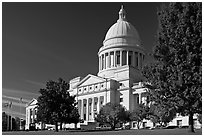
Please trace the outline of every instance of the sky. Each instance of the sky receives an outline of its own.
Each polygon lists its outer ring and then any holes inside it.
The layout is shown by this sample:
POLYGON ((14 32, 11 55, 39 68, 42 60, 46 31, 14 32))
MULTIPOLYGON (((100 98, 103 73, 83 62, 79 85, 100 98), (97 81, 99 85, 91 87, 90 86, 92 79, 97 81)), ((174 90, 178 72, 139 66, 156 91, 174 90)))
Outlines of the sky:
MULTIPOLYGON (((78 76, 84 77, 89 74, 97 75, 98 71, 98 54, 99 48, 103 45, 103 41, 108 30, 118 19, 118 15, 121 5, 124 5, 126 13, 127 20, 135 27, 139 34, 146 54, 150 54, 155 43, 158 24, 157 11, 161 9, 162 3, 156 2, 152 3, 148 2, 140 3, 142 2, 94 2, 79 2, 75 3, 69 2, 64 3, 48 2, 42 3, 31 2, 27 3, 19 2, 15 3, 11 2, 3 2, 2 5, 2 103, 13 101, 11 111, 15 115, 25 117, 25 103, 28 102, 33 98, 38 98, 40 88, 44 88, 47 81, 50 80, 56 80, 60 77, 68 82, 72 79, 78 76), (22 104, 19 103, 20 98, 24 99, 22 104)), ((146 63, 151 62, 152 58, 147 56, 145 60, 146 63)), ((7 108, 2 107, 3 111, 7 111, 7 108)))

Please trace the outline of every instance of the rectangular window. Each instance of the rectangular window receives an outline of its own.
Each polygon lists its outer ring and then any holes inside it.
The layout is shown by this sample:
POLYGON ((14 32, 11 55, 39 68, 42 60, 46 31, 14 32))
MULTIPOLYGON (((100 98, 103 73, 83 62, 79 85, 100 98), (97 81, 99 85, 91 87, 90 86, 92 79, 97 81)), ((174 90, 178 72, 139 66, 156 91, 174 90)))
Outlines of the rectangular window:
POLYGON ((139 53, 135 52, 135 55, 136 67, 138 67, 138 54, 139 53))
POLYGON ((132 66, 132 58, 133 54, 132 56, 133 52, 131 51, 130 51, 128 57, 128 65, 131 66, 132 66))
POLYGON ((137 96, 137 104, 139 104, 139 96, 137 96))
POLYGON ((84 114, 84 120, 86 120, 86 114, 84 114))
POLYGON ((127 58, 126 60, 127 56, 127 51, 122 51, 122 66, 127 64, 127 58))
POLYGON ((147 122, 143 122, 143 128, 147 127, 147 122))
POLYGON ((120 63, 120 52, 118 50, 116 53, 116 64, 119 65, 120 63))
POLYGON ((182 126, 182 120, 177 120, 177 126, 180 127, 182 126))
POLYGON ((140 52, 140 68, 142 68, 142 54, 140 52))
POLYGON ((150 101, 150 97, 148 96, 147 95, 146 99, 147 105, 150 101))
POLYGON ((120 101, 121 102, 123 102, 123 98, 121 96, 120 101))

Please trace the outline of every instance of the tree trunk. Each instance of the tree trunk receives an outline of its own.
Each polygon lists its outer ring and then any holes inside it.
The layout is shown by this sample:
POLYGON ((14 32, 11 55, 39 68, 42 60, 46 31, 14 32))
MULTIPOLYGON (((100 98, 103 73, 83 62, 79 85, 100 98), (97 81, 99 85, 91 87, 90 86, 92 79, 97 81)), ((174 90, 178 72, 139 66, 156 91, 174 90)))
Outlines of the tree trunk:
POLYGON ((115 130, 115 126, 111 126, 111 129, 114 130, 115 130))
POLYGON ((58 122, 55 122, 55 131, 58 132, 58 122))
POLYGON ((60 130, 62 130, 62 122, 60 122, 60 130))
POLYGON ((194 127, 193 114, 194 113, 190 112, 189 117, 189 131, 191 132, 195 132, 194 127))
POLYGON ((75 129, 77 129, 77 123, 73 123, 75 124, 75 129))

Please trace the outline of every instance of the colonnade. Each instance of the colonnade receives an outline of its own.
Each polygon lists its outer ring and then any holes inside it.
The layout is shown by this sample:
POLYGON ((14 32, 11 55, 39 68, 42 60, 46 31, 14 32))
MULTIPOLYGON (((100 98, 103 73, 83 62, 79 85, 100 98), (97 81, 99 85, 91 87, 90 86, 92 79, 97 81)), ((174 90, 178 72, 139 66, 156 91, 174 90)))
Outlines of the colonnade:
POLYGON ((80 116, 80 118, 86 121, 90 121, 95 119, 94 118, 98 113, 100 109, 105 102, 104 101, 104 96, 99 96, 101 97, 96 97, 84 99, 79 99, 78 102, 78 108, 80 116))
POLYGON ((139 52, 124 50, 115 50, 117 51, 112 51, 106 52, 102 54, 99 55, 99 71, 110 68, 114 68, 114 67, 127 65, 132 66, 139 69, 142 67, 142 64, 144 60, 144 54, 139 52))

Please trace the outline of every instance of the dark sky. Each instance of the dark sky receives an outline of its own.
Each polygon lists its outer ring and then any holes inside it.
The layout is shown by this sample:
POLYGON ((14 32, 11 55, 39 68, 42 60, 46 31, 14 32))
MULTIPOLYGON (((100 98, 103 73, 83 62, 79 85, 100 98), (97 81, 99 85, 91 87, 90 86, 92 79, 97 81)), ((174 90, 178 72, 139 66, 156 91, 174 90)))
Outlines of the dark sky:
MULTIPOLYGON (((103 41, 108 30, 118 19, 118 13, 122 4, 123 4, 126 11, 128 20, 137 30, 141 38, 144 47, 147 53, 151 52, 153 47, 158 26, 157 13, 157 9, 160 9, 161 3, 141 3, 135 2, 123 3, 118 2, 108 3, 103 3, 99 2, 93 3, 89 2, 85 3, 77 2, 79 3, 52 3, 31 3, 33 2, 25 3, 20 2, 16 3, 3 3, 2 4, 2 75, 3 99, 9 96, 16 98, 31 99, 37 96, 39 89, 44 87, 47 80, 56 80, 61 77, 68 82, 72 78, 79 76, 83 77, 90 73, 96 75, 98 71, 98 58, 97 54, 99 49, 102 45, 103 41)), ((150 61, 150 57, 146 58, 146 62, 150 61)))

